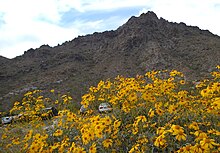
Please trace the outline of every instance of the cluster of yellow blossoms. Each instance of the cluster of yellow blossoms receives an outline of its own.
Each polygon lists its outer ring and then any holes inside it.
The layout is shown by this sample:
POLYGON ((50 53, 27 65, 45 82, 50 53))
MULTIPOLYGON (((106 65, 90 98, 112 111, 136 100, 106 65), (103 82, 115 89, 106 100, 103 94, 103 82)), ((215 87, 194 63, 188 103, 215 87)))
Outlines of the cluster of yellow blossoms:
MULTIPOLYGON (((96 87, 90 87, 88 93, 82 96, 81 104, 87 109, 87 113, 82 115, 72 105, 77 106, 70 96, 66 95, 56 98, 44 98, 41 91, 28 92, 24 97, 23 102, 15 102, 14 106, 10 112, 20 114, 26 114, 28 121, 13 123, 1 128, 0 132, 1 136, 0 151, 13 152, 48 153, 52 152, 67 153, 74 153, 119 152, 139 153, 140 152, 190 152, 200 153, 207 152, 220 153, 220 71, 212 72, 212 78, 195 83, 185 80, 183 74, 175 70, 171 71, 153 71, 147 72, 144 76, 138 75, 134 78, 130 78, 119 76, 112 80, 100 81, 96 87), (59 108, 59 115, 49 120, 42 120, 38 118, 40 110, 48 105, 54 104, 59 108), (100 114, 98 110, 99 103, 108 102, 113 108, 112 112, 100 114)), ((51 90, 53 95, 55 90, 51 90)))

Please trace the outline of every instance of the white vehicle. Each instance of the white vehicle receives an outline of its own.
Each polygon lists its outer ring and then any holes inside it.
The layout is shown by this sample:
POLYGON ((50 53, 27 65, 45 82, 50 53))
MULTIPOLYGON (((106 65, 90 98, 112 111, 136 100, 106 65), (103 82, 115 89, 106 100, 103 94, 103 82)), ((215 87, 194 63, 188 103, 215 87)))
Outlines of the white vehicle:
POLYGON ((112 110, 112 108, 110 104, 108 103, 101 103, 99 106, 99 111, 100 113, 105 112, 111 112, 112 110))
POLYGON ((85 114, 87 110, 84 106, 83 104, 80 109, 80 114, 85 114))
MULTIPOLYGON (((54 107, 47 107, 49 108, 45 108, 40 111, 37 115, 43 119, 44 120, 46 120, 52 118, 54 116, 58 116, 58 110, 54 107), (43 113, 48 113, 48 116, 42 116, 43 113)), ((13 122, 22 121, 20 120, 23 115, 24 114, 17 114, 19 115, 10 116, 2 117, 1 119, 1 123, 4 124, 9 124, 13 122)))
POLYGON ((2 124, 10 124, 12 122, 13 118, 12 116, 8 116, 6 117, 2 117, 1 120, 2 124))

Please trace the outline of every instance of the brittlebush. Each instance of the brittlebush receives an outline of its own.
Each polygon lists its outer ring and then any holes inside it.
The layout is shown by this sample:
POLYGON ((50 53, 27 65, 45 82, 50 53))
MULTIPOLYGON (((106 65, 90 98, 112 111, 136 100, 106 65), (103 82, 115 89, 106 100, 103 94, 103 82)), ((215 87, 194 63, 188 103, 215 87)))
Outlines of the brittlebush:
MULTIPOLYGON (((212 78, 208 80, 202 80, 198 82, 193 82, 185 80, 183 74, 175 70, 171 71, 150 71, 143 75, 137 75, 136 78, 119 76, 112 80, 100 81, 97 86, 90 87, 88 92, 82 96, 81 104, 84 105, 87 110, 86 114, 81 115, 78 111, 71 109, 74 102, 70 96, 66 95, 55 98, 44 98, 39 91, 31 91, 25 94, 22 102, 15 102, 13 107, 10 112, 20 114, 26 117, 19 122, 2 127, 1 134, 0 152, 50 152, 82 152, 87 152, 91 153, 102 152, 127 152, 131 153, 142 152, 212 152, 220 152, 220 74, 219 70, 220 66, 217 66, 218 71, 212 73, 212 78), (41 120, 38 115, 41 109, 46 107, 46 105, 56 105, 59 109, 59 115, 48 120, 41 120), (113 112, 100 114, 98 110, 99 103, 108 102, 113 107, 113 112)), ((55 94, 54 89, 50 93, 55 94)))

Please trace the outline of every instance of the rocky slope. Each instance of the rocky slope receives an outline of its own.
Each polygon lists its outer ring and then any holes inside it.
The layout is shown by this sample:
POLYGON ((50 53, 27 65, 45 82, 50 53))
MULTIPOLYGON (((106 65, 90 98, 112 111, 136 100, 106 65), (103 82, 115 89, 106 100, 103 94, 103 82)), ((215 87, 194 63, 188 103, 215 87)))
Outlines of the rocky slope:
POLYGON ((218 64, 220 64, 220 37, 211 33, 206 30, 202 30, 194 26, 188 26, 183 23, 172 23, 162 18, 159 19, 154 12, 149 12, 138 17, 132 17, 123 25, 114 31, 107 31, 100 33, 95 33, 88 35, 79 37, 55 47, 44 45, 37 49, 31 49, 25 52, 23 55, 10 60, 0 56, 0 111, 7 109, 11 106, 11 102, 26 91, 34 89, 42 89, 48 90, 54 88, 62 92, 68 92, 73 96, 75 101, 79 102, 82 94, 87 90, 89 86, 94 85, 101 79, 112 78, 118 75, 131 76, 138 74, 143 74, 147 71, 155 69, 177 69, 185 74, 187 79, 196 79, 207 76, 210 71, 218 64))

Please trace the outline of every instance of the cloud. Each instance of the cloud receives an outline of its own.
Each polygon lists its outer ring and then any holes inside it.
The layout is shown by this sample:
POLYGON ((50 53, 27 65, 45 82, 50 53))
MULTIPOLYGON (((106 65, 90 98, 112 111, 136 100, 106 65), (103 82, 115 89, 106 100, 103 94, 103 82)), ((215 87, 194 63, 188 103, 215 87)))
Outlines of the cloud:
POLYGON ((64 3, 68 4, 69 9, 72 8, 80 12, 95 11, 106 11, 110 10, 110 11, 128 7, 135 7, 146 6, 149 0, 138 0, 138 2, 133 0, 98 0, 74 0, 76 1, 68 0, 63 0, 62 3, 64 3))
POLYGON ((61 22, 61 26, 67 27, 73 25, 74 25, 78 28, 80 28, 80 27, 77 26, 81 26, 81 30, 82 31, 87 33, 89 32, 90 33, 95 30, 95 31, 106 30, 110 30, 115 29, 119 26, 127 21, 130 17, 138 12, 142 8, 140 7, 136 7, 132 8, 124 8, 108 11, 100 11, 102 10, 96 11, 88 11, 84 13, 80 13, 76 10, 72 9, 62 15, 61 22))
POLYGON ((138 4, 132 0, 125 1, 125 0, 120 1, 114 0, 93 0, 95 1, 87 0, 79 1, 81 0, 40 0, 36 1, 32 0, 21 0, 17 1, 11 0, 3 1, 5 0, 0 0, 0 12, 1 16, 0 25, 0 36, 1 34, 0 43, 1 46, 0 51, 0 55, 2 55, 11 58, 21 54, 30 48, 37 48, 43 44, 49 44, 51 47, 69 40, 71 40, 79 35, 83 35, 95 32, 99 32, 107 30, 115 29, 126 21, 129 17, 138 12, 139 6, 144 5, 147 1, 141 0, 138 4))
POLYGON ((43 44, 47 44, 53 46, 60 44, 66 41, 71 40, 80 35, 90 34, 94 32, 98 32, 115 29, 127 21, 132 16, 138 16, 142 13, 150 10, 155 12, 158 16, 173 22, 184 22, 189 25, 198 26, 203 29, 208 29, 212 32, 220 35, 220 29, 215 27, 220 27, 220 23, 217 21, 216 17, 220 15, 220 3, 216 0, 209 1, 205 0, 186 0, 182 1, 170 0, 140 0, 136 1, 132 0, 58 0, 21 0, 17 1, 11 0, 0 0, 0 55, 1 55, 11 58, 21 54, 30 48, 37 48, 43 44))
POLYGON ((60 11, 65 10, 59 7, 55 4, 53 0, 41 1, 43 0, 34 1, 28 0, 24 0, 16 1, 8 0, 6 1, 1 1, 0 8, 2 16, 2 20, 4 21, 4 25, 1 25, 0 30, 0 36, 1 34, 0 42, 1 46, 0 51, 0 55, 2 55, 11 58, 17 55, 21 55, 26 50, 30 48, 36 48, 44 44, 49 44, 53 46, 75 37, 79 34, 78 30, 73 28, 67 29, 69 28, 63 28, 58 26, 59 21, 61 17, 60 11))
POLYGON ((5 21, 3 19, 4 14, 0 12, 0 29, 5 23, 5 21))

